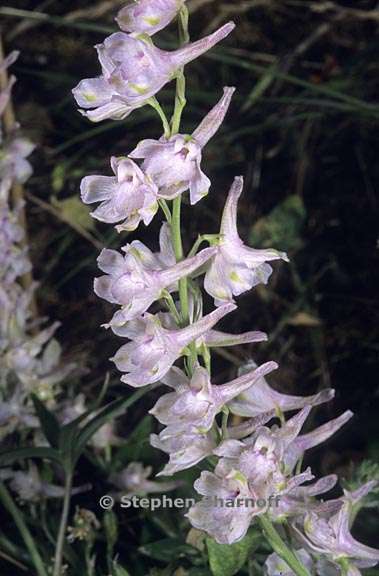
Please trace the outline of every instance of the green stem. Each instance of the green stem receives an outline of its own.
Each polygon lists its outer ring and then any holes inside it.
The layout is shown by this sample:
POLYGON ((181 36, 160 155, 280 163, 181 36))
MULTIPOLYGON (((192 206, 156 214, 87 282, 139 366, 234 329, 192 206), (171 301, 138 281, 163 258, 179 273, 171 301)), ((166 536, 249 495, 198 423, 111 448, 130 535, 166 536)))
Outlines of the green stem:
POLYGON ((175 305, 175 303, 171 295, 168 291, 164 291, 163 296, 169 310, 173 316, 178 326, 182 325, 181 324, 181 318, 175 305))
POLYGON ((204 362, 206 368, 209 374, 211 374, 211 354, 209 349, 206 345, 205 342, 202 347, 201 352, 204 362))
POLYGON ((227 406, 225 406, 223 410, 222 417, 222 439, 225 440, 228 438, 228 431, 227 427, 229 415, 229 410, 227 406))
POLYGON ((183 70, 179 70, 177 77, 176 86, 175 107, 173 116, 171 120, 171 135, 179 134, 178 133, 180 129, 181 117, 184 109, 186 105, 186 99, 185 94, 186 82, 183 70))
POLYGON ((162 199, 159 199, 159 204, 165 216, 168 223, 169 224, 171 224, 171 212, 166 200, 162 199))
MULTIPOLYGON (((171 121, 171 136, 179 133, 182 114, 186 104, 186 81, 183 69, 177 72, 175 103, 174 112, 171 121)), ((172 239, 175 256, 177 261, 181 261, 184 257, 181 232, 181 195, 173 200, 172 219, 171 223, 172 239)), ((190 324, 189 311, 188 282, 187 278, 182 278, 179 282, 179 295, 181 307, 181 312, 182 322, 184 326, 190 324)), ((188 23, 188 9, 184 5, 179 14, 179 39, 181 46, 189 42, 188 23)), ((195 342, 189 345, 190 352, 189 367, 190 374, 197 361, 197 354, 195 342)))
POLYGON ((71 471, 66 471, 65 489, 63 505, 59 529, 57 542, 56 546, 54 562, 54 567, 53 576, 61 576, 62 570, 63 552, 66 532, 69 512, 71 495, 72 485, 72 480, 73 480, 71 471))
POLYGON ((170 137, 171 133, 171 129, 165 113, 161 106, 156 98, 157 97, 152 97, 146 102, 152 107, 156 110, 162 121, 164 131, 164 135, 167 140, 170 137))
POLYGON ((341 558, 338 562, 339 566, 340 564, 341 572, 341 576, 347 576, 349 572, 349 562, 347 558, 341 558))
MULTIPOLYGON (((172 221, 171 226, 173 246, 176 260, 179 261, 183 260, 184 256, 181 233, 181 195, 173 200, 172 221)), ((179 292, 181 307, 181 311, 183 326, 188 325, 189 321, 189 314, 188 293, 187 278, 182 278, 179 282, 179 292)))
POLYGON ((264 533, 273 550, 279 555, 294 572, 298 576, 311 576, 309 572, 299 560, 293 551, 288 547, 279 534, 272 523, 267 516, 263 515, 258 517, 260 523, 264 533))
POLYGON ((39 576, 48 576, 48 574, 30 531, 25 523, 22 515, 13 500, 11 495, 4 484, 0 483, 0 499, 12 517, 21 535, 28 550, 36 570, 39 576))
POLYGON ((213 245, 219 240, 220 236, 219 234, 205 234, 203 235, 199 235, 188 255, 188 257, 191 257, 195 255, 203 242, 207 242, 211 245, 213 245))
POLYGON ((190 257, 195 256, 200 246, 205 240, 203 235, 199 235, 192 248, 188 255, 188 257, 190 257))
MULTIPOLYGON (((182 113, 186 105, 186 81, 183 69, 180 69, 177 74, 175 104, 174 114, 171 120, 171 135, 175 135, 179 132, 182 113)), ((188 28, 189 13, 187 7, 183 6, 179 14, 179 41, 181 45, 187 44, 190 40, 188 28)))

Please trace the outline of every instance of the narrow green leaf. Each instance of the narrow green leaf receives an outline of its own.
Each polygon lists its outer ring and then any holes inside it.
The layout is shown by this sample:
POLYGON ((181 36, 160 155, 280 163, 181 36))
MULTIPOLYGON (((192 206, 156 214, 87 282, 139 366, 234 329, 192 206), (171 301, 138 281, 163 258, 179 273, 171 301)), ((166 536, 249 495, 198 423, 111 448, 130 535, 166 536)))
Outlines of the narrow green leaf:
POLYGON ((61 428, 60 437, 60 442, 62 451, 67 448, 73 444, 74 439, 77 435, 80 430, 80 424, 88 418, 90 417, 94 410, 90 409, 79 416, 61 428))
POLYGON ((0 452, 0 466, 6 466, 12 464, 14 461, 32 458, 52 460, 62 464, 62 460, 58 451, 52 448, 38 447, 26 447, 24 448, 19 448, 11 450, 0 452))
POLYGON ((89 422, 81 430, 75 440, 73 448, 73 460, 76 461, 84 450, 88 442, 91 438, 102 426, 116 417, 124 413, 126 409, 147 393, 153 387, 147 386, 140 389, 129 397, 113 401, 104 408, 89 422))
POLYGON ((187 544, 183 544, 182 540, 178 539, 169 538, 143 545, 138 549, 141 553, 155 560, 165 562, 169 562, 181 557, 186 557, 193 558, 199 556, 199 551, 193 547, 187 544))
POLYGON ((43 432, 50 445, 54 448, 57 448, 59 445, 60 425, 55 415, 47 409, 43 403, 39 399, 36 395, 32 394, 32 399, 38 419, 39 419, 41 426, 43 432))
POLYGON ((130 576, 130 574, 127 570, 116 563, 114 563, 112 567, 112 576, 130 576))
POLYGON ((153 430, 153 420, 152 416, 148 415, 141 420, 127 438, 123 444, 114 455, 112 465, 116 471, 127 465, 130 461, 144 460, 142 461, 147 462, 152 454, 153 450, 150 445, 149 440, 150 435, 153 430))

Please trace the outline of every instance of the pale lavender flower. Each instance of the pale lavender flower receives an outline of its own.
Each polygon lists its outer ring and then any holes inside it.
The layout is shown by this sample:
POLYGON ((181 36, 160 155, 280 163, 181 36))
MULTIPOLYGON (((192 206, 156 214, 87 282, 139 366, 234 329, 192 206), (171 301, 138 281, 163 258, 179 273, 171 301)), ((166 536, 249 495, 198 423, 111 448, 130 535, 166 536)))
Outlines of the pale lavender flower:
MULTIPOLYGON (((309 406, 316 406, 333 399, 335 392, 333 389, 325 389, 317 394, 310 396, 295 396, 281 393, 270 387, 263 375, 255 385, 253 390, 247 390, 228 404, 229 409, 236 415, 247 417, 252 417, 264 412, 271 410, 275 410, 277 414, 299 409, 309 406)), ((246 367, 247 370, 256 366, 255 362, 251 361, 246 367)))
MULTIPOLYGON (((264 566, 264 576, 295 576, 295 573, 279 555, 275 553, 273 553, 267 557, 264 566)), ((296 555, 303 566, 307 568, 311 573, 314 566, 314 562, 311 555, 307 551, 303 549, 293 550, 296 555)))
POLYGON ((0 255, 0 279, 2 283, 9 286, 13 284, 16 279, 30 271, 31 265, 28 255, 27 249, 19 246, 24 237, 24 229, 19 225, 18 218, 19 210, 22 209, 20 205, 11 212, 8 205, 7 201, 0 201, 0 244, 1 248, 0 255))
POLYGON ((121 377, 122 381, 134 387, 138 387, 157 382, 165 375, 176 360, 184 354, 187 346, 209 330, 224 316, 235 309, 235 305, 229 304, 215 310, 197 322, 187 327, 176 330, 168 330, 163 327, 158 317, 145 312, 141 318, 128 322, 125 327, 112 328, 116 334, 129 338, 131 341, 120 348, 113 359, 118 369, 126 374, 121 377))
POLYGON ((144 33, 151 36, 164 28, 174 19, 186 0, 132 0, 123 8, 119 12, 116 19, 119 26, 124 32, 133 33, 144 33))
MULTIPOLYGON (((259 496, 250 485, 250 480, 237 469, 232 469, 226 474, 217 473, 217 468, 215 474, 207 471, 202 472, 200 478, 195 481, 194 487, 204 498, 191 507, 187 515, 193 527, 206 532, 220 544, 232 544, 243 539, 246 534, 253 519, 258 516, 267 512, 268 508, 281 498, 281 491, 277 490, 273 492, 265 491, 268 496, 259 496)), ((293 478, 293 485, 312 479, 312 475, 309 471, 293 478)), ((288 482, 285 489, 289 491, 292 485, 288 482)))
MULTIPOLYGON (((22 325, 15 324, 16 316, 12 315, 13 320, 10 324, 12 330, 8 335, 8 343, 7 348, 4 352, 4 363, 6 368, 16 374, 25 391, 37 394, 42 401, 51 400, 57 392, 56 385, 61 383, 66 376, 73 371, 76 365, 70 362, 63 364, 61 360, 61 348, 58 342, 52 336, 60 324, 57 322, 33 335, 28 335, 28 324, 22 325)), ((28 316, 24 316, 23 323, 27 320, 28 316)))
POLYGON ((109 118, 117 120, 127 117, 133 110, 146 104, 164 85, 175 77, 179 69, 207 51, 227 36, 235 27, 234 23, 229 22, 212 34, 198 41, 187 45, 175 51, 169 52, 156 48, 148 37, 118 32, 106 38, 103 44, 96 46, 102 70, 102 75, 96 78, 82 80, 73 90, 74 97, 81 108, 80 112, 91 120, 96 122, 109 118))
POLYGON ((53 336, 60 323, 56 323, 45 329, 40 329, 41 320, 33 320, 31 316, 30 303, 35 286, 34 284, 26 291, 17 283, 6 285, 0 283, 0 305, 2 312, 0 316, 0 354, 2 358, 0 365, 0 377, 5 383, 9 377, 17 377, 25 394, 34 393, 43 401, 53 401, 58 391, 58 386, 65 377, 74 370, 76 364, 69 362, 61 363, 61 347, 53 336))
MULTIPOLYGON (((158 475, 167 476, 189 468, 197 464, 205 458, 212 455, 219 442, 220 432, 215 427, 205 433, 193 426, 188 426, 186 429, 174 424, 171 426, 167 426, 159 435, 153 434, 150 437, 150 442, 152 446, 161 450, 169 455, 169 461, 158 475)), ((227 428, 227 437, 234 439, 238 439, 252 433, 255 429, 264 424, 275 415, 272 413, 267 413, 238 425, 227 428)))
POLYGON ((31 154, 35 147, 35 145, 25 138, 20 136, 15 132, 4 142, 0 158, 0 197, 5 198, 13 182, 15 181, 22 184, 30 177, 33 171, 31 165, 26 159, 31 154))
POLYGON ((252 371, 223 385, 212 385, 208 371, 201 366, 197 366, 190 381, 182 371, 174 366, 162 381, 176 391, 161 396, 150 412, 164 425, 175 427, 179 430, 188 430, 192 428, 201 434, 209 431, 213 425, 216 416, 229 401, 243 390, 252 388, 260 377, 274 370, 279 366, 274 362, 268 362, 252 371))
POLYGON ((131 462, 125 469, 120 472, 111 475, 109 481, 119 489, 123 497, 131 497, 134 495, 145 495, 153 493, 161 493, 171 491, 177 488, 181 483, 177 481, 159 482, 149 479, 152 473, 152 467, 150 466, 145 467, 141 462, 131 462))
MULTIPOLYGON (((268 337, 267 334, 261 331, 251 331, 240 334, 235 334, 211 329, 203 335, 196 339, 196 346, 200 353, 204 345, 210 348, 237 346, 245 344, 267 341, 268 337)), ((189 313, 190 323, 198 321, 202 316, 202 301, 195 302, 190 293, 189 302, 189 313)), ((164 312, 160 312, 159 317, 164 328, 169 329, 175 329, 177 325, 175 318, 171 313, 164 312)), ((256 367, 255 364, 252 368, 256 367)))
MULTIPOLYGON (((263 478, 269 470, 284 481, 285 476, 291 474, 296 463, 287 461, 287 454, 293 444, 296 440, 306 419, 312 408, 308 406, 280 426, 274 426, 270 428, 262 426, 251 436, 242 441, 226 440, 213 452, 222 458, 223 465, 233 466, 238 463, 238 469, 248 477, 252 474, 259 485, 260 474, 263 478)), ((265 491, 268 487, 263 485, 255 489, 265 491)))
MULTIPOLYGON (((28 472, 19 471, 13 472, 12 470, 8 476, 11 480, 10 485, 13 491, 17 493, 20 500, 27 502, 36 502, 44 498, 63 498, 66 490, 62 487, 43 481, 40 476, 38 469, 34 464, 30 464, 28 472)), ((72 489, 72 494, 75 495, 83 492, 89 489, 89 485, 72 489)))
POLYGON ((228 110, 235 88, 225 87, 222 98, 203 120, 191 136, 178 134, 167 139, 163 136, 160 140, 142 140, 129 156, 133 158, 144 159, 142 169, 155 183, 158 187, 160 196, 167 199, 172 199, 189 189, 191 204, 195 204, 208 193, 211 184, 209 179, 201 170, 202 149, 218 130, 222 123, 228 110))
POLYGON ((329 439, 343 426, 353 417, 353 413, 349 410, 347 410, 338 417, 322 425, 308 433, 296 437, 288 447, 285 457, 286 464, 292 469, 296 463, 303 455, 305 451, 317 446, 329 439))
POLYGON ((292 418, 280 429, 272 431, 266 427, 259 427, 252 436, 243 441, 239 441, 232 439, 223 441, 213 453, 221 457, 213 473, 204 471, 193 487, 205 498, 190 509, 188 516, 192 525, 196 528, 206 531, 220 543, 230 544, 244 537, 254 516, 267 512, 274 498, 288 494, 306 481, 312 480, 313 476, 309 469, 302 473, 293 476, 290 470, 282 465, 287 448, 297 436, 310 410, 310 406, 292 418), (223 498, 231 501, 233 505, 227 506, 210 505, 208 497, 223 498), (251 498, 255 502, 261 501, 261 506, 250 506, 251 498), (238 500, 241 504, 237 505, 238 500))
MULTIPOLYGON (((311 409, 308 405, 280 427, 274 426, 270 429, 263 426, 259 428, 249 437, 242 441, 232 439, 224 440, 213 452, 220 458, 214 473, 203 472, 199 480, 195 481, 195 489, 204 496, 218 496, 219 491, 227 493, 231 499, 251 497, 256 501, 260 499, 265 503, 264 507, 248 507, 243 513, 236 505, 227 511, 216 506, 209 507, 206 501, 200 501, 190 510, 188 516, 193 526, 206 531, 220 543, 231 543, 240 539, 245 535, 253 517, 268 511, 276 518, 304 513, 305 504, 314 496, 328 490, 334 485, 336 478, 332 476, 324 478, 312 485, 301 486, 314 478, 310 470, 293 475, 294 467, 304 452, 293 448, 299 444, 299 433, 311 409), (270 499, 280 496, 278 509, 270 506, 270 499), (293 457, 296 451, 297 458, 293 457)), ((318 436, 316 431, 315 437, 326 439, 342 425, 341 421, 337 423, 328 423, 328 434, 318 436)), ((300 439, 300 443, 305 450, 304 444, 300 439)))
POLYGON ((305 545, 318 554, 323 554, 329 560, 338 565, 340 561, 349 562, 349 571, 345 572, 351 576, 360 575, 359 568, 374 566, 379 562, 379 550, 370 547, 360 543, 352 536, 350 529, 354 518, 353 507, 377 485, 376 481, 370 481, 352 493, 345 491, 345 496, 341 500, 342 505, 339 511, 328 518, 311 512, 306 515, 302 526, 294 525, 297 534, 305 545))
POLYGON ((31 429, 39 427, 39 421, 32 413, 32 409, 27 403, 25 393, 22 392, 19 386, 13 393, 12 395, 5 400, 0 400, 0 440, 22 427, 23 428, 31 429))
POLYGON ((172 266, 166 267, 162 265, 162 259, 153 254, 146 246, 139 241, 134 241, 121 249, 125 252, 125 256, 114 250, 104 249, 98 259, 99 268, 107 274, 96 279, 94 284, 95 292, 98 296, 110 302, 122 305, 122 309, 115 313, 109 326, 123 326, 126 322, 135 318, 145 312, 153 302, 160 299, 164 290, 176 290, 178 281, 201 267, 215 252, 215 248, 208 248, 202 251, 192 258, 188 258, 172 266))
MULTIPOLYGON (((275 362, 268 362, 254 371, 223 385, 212 385, 207 370, 198 365, 195 369, 192 378, 188 379, 184 372, 177 367, 173 367, 162 379, 163 383, 173 388, 174 392, 163 395, 150 411, 161 423, 167 426, 159 435, 151 435, 150 440, 153 446, 160 449, 169 454, 170 460, 160 474, 169 475, 194 465, 210 454, 217 444, 217 435, 211 430, 214 425, 216 416, 231 397, 235 396, 242 389, 253 386, 259 376, 277 368, 275 362)), ((238 430, 234 429, 233 436, 238 435, 238 430)))
MULTIPOLYGON (((15 337, 20 333, 28 318, 29 314, 28 308, 29 304, 28 294, 23 291, 21 286, 17 283, 13 285, 13 289, 9 291, 9 286, 4 282, 0 282, 0 306, 2 312, 0 316, 0 354, 4 355, 7 350, 11 347, 15 337)), ((0 365, 0 374, 8 370, 3 361, 0 365)))
POLYGON ((236 177, 229 192, 224 209, 221 223, 220 238, 218 245, 218 251, 206 273, 204 284, 205 289, 215 300, 216 305, 233 300, 233 295, 238 296, 260 283, 266 283, 272 272, 272 268, 266 261, 278 259, 288 261, 287 254, 271 249, 258 250, 246 246, 238 235, 237 224, 237 209, 238 201, 243 189, 243 177, 236 177))
POLYGON ((151 222, 158 209, 158 189, 151 179, 145 175, 137 165, 130 159, 123 157, 111 157, 111 166, 115 176, 104 176, 96 175, 86 176, 81 183, 81 200, 86 204, 101 202, 100 206, 90 214, 98 220, 108 223, 122 222, 115 228, 120 232, 124 230, 132 231, 137 228, 141 220, 147 225, 151 222))
POLYGON ((213 451, 217 446, 218 437, 216 430, 212 430, 202 433, 193 428, 181 430, 176 426, 168 426, 161 431, 159 435, 153 434, 150 435, 150 444, 157 449, 161 450, 169 455, 169 461, 157 476, 168 476, 196 465, 205 458, 211 455, 213 451))
POLYGON ((223 476, 203 470, 199 479, 194 482, 194 489, 205 498, 191 507, 187 515, 192 526, 209 534, 220 544, 231 544, 240 540, 246 535, 255 511, 259 514, 259 510, 243 504, 252 498, 246 478, 236 471, 228 476, 223 476), (212 500, 218 498, 219 505, 212 505, 212 500), (237 497, 242 505, 237 505, 237 497))
POLYGON ((304 486, 300 486, 294 489, 287 495, 282 496, 278 505, 269 510, 269 515, 276 521, 282 521, 287 518, 303 515, 313 510, 317 512, 323 512, 331 510, 339 510, 340 504, 335 500, 330 500, 326 502, 320 502, 314 498, 328 492, 334 488, 338 480, 337 475, 332 474, 321 478, 311 484, 304 486))

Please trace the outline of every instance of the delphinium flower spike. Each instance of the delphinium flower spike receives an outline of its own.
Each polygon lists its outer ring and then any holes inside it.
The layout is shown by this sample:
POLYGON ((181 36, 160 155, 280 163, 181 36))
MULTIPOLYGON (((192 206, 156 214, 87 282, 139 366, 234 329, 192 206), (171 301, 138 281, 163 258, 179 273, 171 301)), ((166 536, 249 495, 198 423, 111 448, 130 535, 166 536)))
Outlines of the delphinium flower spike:
MULTIPOLYGON (((189 44, 187 9, 184 0, 138 0, 119 11, 117 21, 123 31, 113 34, 96 47, 103 73, 98 78, 82 80, 73 92, 83 114, 93 121, 125 118, 135 109, 148 104, 155 108, 163 122, 163 137, 145 139, 122 157, 111 159, 114 176, 90 176, 83 179, 81 187, 82 199, 87 204, 101 202, 92 214, 97 219, 115 225, 119 232, 135 230, 141 221, 148 226, 161 206, 166 220, 160 231, 160 252, 156 253, 136 239, 123 247, 124 255, 114 250, 103 250, 98 264, 105 274, 94 282, 97 295, 121 307, 106 326, 119 336, 130 340, 116 352, 113 360, 122 374, 121 381, 135 388, 160 382, 173 390, 162 395, 150 411, 165 428, 151 435, 150 444, 168 454, 169 460, 158 475, 170 475, 197 465, 203 469, 193 488, 203 497, 189 511, 187 516, 191 524, 224 545, 242 540, 252 523, 260 523, 275 552, 269 556, 262 569, 267 576, 313 576, 319 571, 322 576, 355 576, 364 562, 372 564, 379 558, 376 551, 361 548, 347 536, 345 500, 316 500, 335 486, 338 478, 333 474, 316 479, 310 467, 303 469, 302 462, 306 451, 326 441, 352 417, 350 410, 303 435, 301 430, 312 408, 333 399, 335 390, 328 389, 303 397, 281 393, 267 383, 263 377, 277 367, 276 362, 267 362, 258 367, 251 361, 243 373, 223 384, 217 384, 212 372, 211 351, 216 347, 250 344, 268 339, 263 332, 256 331, 234 334, 214 329, 215 324, 235 308, 234 298, 261 283, 267 283, 272 271, 269 261, 289 259, 285 253, 272 249, 255 249, 247 246, 239 236, 237 225, 238 202, 243 188, 243 177, 236 177, 227 196, 218 234, 200 234, 191 251, 186 256, 181 228, 181 201, 189 190, 189 204, 194 205, 208 193, 212 183, 201 166, 203 148, 219 129, 228 110, 235 87, 226 87, 221 98, 190 135, 181 133, 180 120, 186 102, 184 66, 214 46, 232 31, 234 24, 229 22, 205 38, 189 44), (185 43, 177 50, 168 53, 155 47, 150 37, 168 25, 178 15, 180 37, 185 43), (170 123, 155 97, 158 91, 173 78, 177 80, 174 114, 170 123), (318 542, 321 518, 332 522, 334 531, 336 514, 342 527, 325 545, 318 542), (280 538, 272 524, 289 521, 299 540, 280 538), (203 288, 214 300, 217 310, 203 315, 204 303, 200 283, 204 273, 203 288), (240 499, 257 500, 262 504, 233 506, 240 499), (234 424, 229 421, 230 412, 247 419, 234 424), (209 502, 211 497, 233 505, 218 506, 209 502), (203 241, 210 243, 210 248, 196 252, 203 241), (286 413, 296 411, 287 421, 286 413), (310 518, 316 528, 310 530, 310 518)), ((142 487, 157 489, 147 478, 149 471, 134 463, 117 481, 128 480, 130 470, 142 487)))
POLYGON ((5 438, 11 433, 35 431, 39 426, 30 397, 32 393, 53 406, 62 381, 73 368, 73 364, 68 362, 63 366, 60 359, 61 349, 54 335, 60 324, 56 322, 46 328, 41 327, 42 321, 34 316, 33 298, 36 285, 25 276, 30 273, 32 268, 25 239, 25 230, 23 224, 23 200, 12 193, 16 185, 23 184, 33 172, 28 158, 35 146, 28 139, 21 135, 19 125, 14 121, 10 98, 10 91, 15 78, 7 79, 5 72, 8 67, 16 61, 19 52, 12 52, 0 65, 4 89, 0 96, 1 127, 0 132, 0 279, 0 379, 2 384, 0 394, 0 437, 5 438))

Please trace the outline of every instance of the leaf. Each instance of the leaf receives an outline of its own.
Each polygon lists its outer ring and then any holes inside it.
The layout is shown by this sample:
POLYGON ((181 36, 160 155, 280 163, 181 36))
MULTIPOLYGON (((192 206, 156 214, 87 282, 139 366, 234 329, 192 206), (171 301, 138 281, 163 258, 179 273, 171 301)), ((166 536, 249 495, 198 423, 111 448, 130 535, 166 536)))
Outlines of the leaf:
POLYGON ((149 438, 153 428, 153 417, 147 414, 138 424, 128 437, 123 445, 114 456, 113 461, 115 469, 120 469, 129 462, 139 460, 148 461, 150 449, 149 438))
POLYGON ((208 552, 210 568, 213 576, 234 576, 243 567, 248 558, 250 553, 256 548, 261 538, 258 532, 251 530, 241 541, 230 545, 219 544, 211 538, 207 538, 206 541, 208 552))
POLYGON ((73 461, 75 462, 80 456, 84 450, 87 444, 94 434, 105 424, 116 417, 124 413, 126 409, 149 391, 152 387, 143 387, 127 398, 125 398, 113 401, 104 408, 82 428, 76 438, 73 447, 73 461))
POLYGON ((77 228, 80 228, 89 231, 93 231, 95 228, 95 224, 90 215, 90 209, 82 203, 78 196, 77 195, 61 200, 51 197, 51 203, 56 210, 58 210, 63 220, 77 228))
POLYGON ((109 376, 107 375, 104 381, 104 383, 99 395, 96 398, 88 410, 73 420, 62 426, 60 434, 60 444, 62 451, 66 447, 71 447, 74 443, 74 439, 80 430, 80 425, 100 408, 100 405, 104 397, 109 384, 109 376))
POLYGON ((112 568, 112 576, 130 576, 130 573, 124 568, 118 564, 114 562, 112 568))
POLYGON ((297 195, 290 195, 281 203, 277 206, 266 216, 258 220, 251 229, 249 241, 255 247, 269 248, 272 247, 287 251, 293 251, 302 247, 302 231, 306 217, 306 210, 302 198, 297 195))
POLYGON ((59 162, 54 168, 51 175, 52 183, 52 188, 55 193, 60 193, 63 188, 65 184, 65 180, 68 169, 67 163, 63 162, 59 162))
POLYGON ((40 447, 27 447, 23 448, 19 448, 11 450, 0 452, 0 466, 6 466, 13 463, 14 461, 31 458, 35 458, 53 460, 61 464, 62 460, 58 451, 52 448, 40 447))
POLYGON ((37 416, 41 425, 41 428, 45 437, 53 448, 58 448, 59 444, 60 436, 60 426, 58 421, 55 415, 47 409, 43 403, 39 399, 35 394, 32 394, 32 399, 37 416))
POLYGON ((117 543, 119 533, 118 526, 118 519, 116 514, 111 510, 109 510, 104 513, 103 524, 108 550, 112 551, 117 543))
POLYGON ((139 552, 153 559, 165 562, 169 562, 175 560, 180 557, 190 557, 194 558, 198 556, 198 550, 187 544, 183 544, 182 540, 173 538, 158 540, 156 542, 144 545, 139 548, 139 552))
POLYGON ((149 576, 176 576, 176 572, 174 573, 173 573, 171 564, 170 566, 169 564, 166 568, 162 569, 156 568, 152 568, 149 573, 149 576))
POLYGON ((74 440, 80 430, 80 424, 88 418, 93 412, 91 408, 73 420, 64 425, 61 429, 60 436, 60 441, 61 449, 72 447, 74 444, 74 440))

